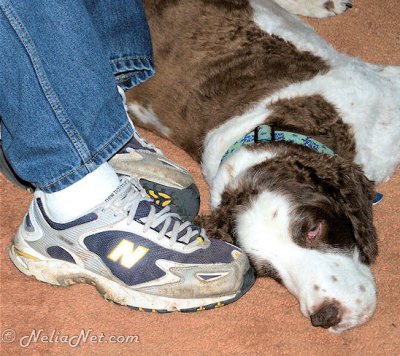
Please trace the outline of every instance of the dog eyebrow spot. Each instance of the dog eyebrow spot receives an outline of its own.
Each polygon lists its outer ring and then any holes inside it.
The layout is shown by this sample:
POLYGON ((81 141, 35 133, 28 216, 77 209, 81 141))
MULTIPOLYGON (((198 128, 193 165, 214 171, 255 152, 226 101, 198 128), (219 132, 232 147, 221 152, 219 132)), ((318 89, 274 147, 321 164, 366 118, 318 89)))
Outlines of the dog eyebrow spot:
POLYGON ((278 215, 278 209, 274 211, 273 215, 273 219, 275 219, 278 215))
POLYGON ((326 2, 325 2, 324 6, 328 11, 332 11, 335 7, 334 2, 330 0, 326 2))
POLYGON ((320 288, 318 285, 314 285, 314 290, 318 291, 320 288))
POLYGON ((332 275, 331 278, 334 282, 338 281, 338 278, 336 276, 332 275))
POLYGON ((360 291, 365 292, 366 290, 365 286, 361 285, 359 287, 360 291))
POLYGON ((356 303, 359 304, 363 303, 362 302, 360 299, 356 299, 356 303))

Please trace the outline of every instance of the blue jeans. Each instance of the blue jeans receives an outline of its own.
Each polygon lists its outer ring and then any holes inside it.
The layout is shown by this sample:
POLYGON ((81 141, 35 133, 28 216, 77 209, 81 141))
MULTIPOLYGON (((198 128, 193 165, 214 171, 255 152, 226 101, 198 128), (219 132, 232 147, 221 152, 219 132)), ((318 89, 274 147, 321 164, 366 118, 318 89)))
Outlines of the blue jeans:
POLYGON ((25 1, 11 0, 0 0, 0 110, 3 151, 9 163, 19 177, 46 192, 58 191, 74 183, 112 157, 132 136, 133 130, 128 120, 116 84, 128 89, 146 80, 154 74, 150 34, 142 5, 140 0, 29 0, 25 1))

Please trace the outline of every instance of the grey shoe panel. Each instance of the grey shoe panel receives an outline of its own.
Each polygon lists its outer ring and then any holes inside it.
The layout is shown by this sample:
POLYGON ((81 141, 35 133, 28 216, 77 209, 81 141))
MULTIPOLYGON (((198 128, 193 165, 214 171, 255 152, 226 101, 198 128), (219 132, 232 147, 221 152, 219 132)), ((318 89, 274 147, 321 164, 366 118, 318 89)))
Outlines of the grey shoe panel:
POLYGON ((117 154, 109 161, 110 165, 114 168, 117 173, 132 176, 138 180, 145 179, 153 181, 157 183, 176 188, 183 189, 194 183, 193 179, 188 171, 164 156, 159 154, 141 150, 131 152, 122 154, 117 154))
POLYGON ((242 260, 233 262, 229 264, 217 265, 205 265, 187 266, 183 265, 169 268, 169 272, 179 277, 177 281, 169 284, 165 284, 149 286, 136 286, 148 294, 158 295, 162 295, 175 298, 183 298, 194 297, 198 298, 234 294, 240 289, 243 282, 242 278, 237 278, 237 276, 244 276, 251 268, 244 253, 242 260), (206 276, 212 274, 214 278, 207 280, 198 277, 203 275, 206 276), (195 286, 198 288, 193 288, 195 286))

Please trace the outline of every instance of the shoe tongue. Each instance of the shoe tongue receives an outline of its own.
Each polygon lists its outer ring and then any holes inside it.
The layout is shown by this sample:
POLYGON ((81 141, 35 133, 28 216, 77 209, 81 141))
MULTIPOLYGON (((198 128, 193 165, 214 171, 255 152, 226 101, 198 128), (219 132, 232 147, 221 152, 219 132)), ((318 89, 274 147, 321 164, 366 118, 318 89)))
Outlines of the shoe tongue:
MULTIPOLYGON (((139 203, 139 204, 135 214, 135 219, 141 219, 146 217, 149 215, 151 207, 151 202, 144 200, 139 203)), ((161 210, 158 206, 154 205, 156 209, 156 212, 158 212, 161 210)))
POLYGON ((121 184, 106 198, 104 202, 107 203, 113 202, 114 201, 118 199, 119 200, 122 195, 126 195, 132 187, 132 183, 125 179, 123 179, 122 181, 121 179, 121 184))
MULTIPOLYGON (((145 218, 149 215, 152 204, 155 208, 157 213, 162 209, 153 203, 145 200, 141 201, 143 202, 140 202, 135 215, 135 219, 140 219, 145 218)), ((168 228, 166 232, 166 233, 171 232, 173 228, 176 221, 181 224, 184 223, 179 219, 175 217, 172 217, 168 228)), ((191 225, 188 227, 191 227, 193 231, 198 229, 199 234, 192 237, 189 241, 189 243, 193 241, 199 236, 200 236, 200 227, 199 227, 195 225, 191 225)), ((187 229, 185 229, 179 233, 178 236, 177 240, 179 241, 179 239, 185 235, 187 231, 187 229)), ((154 228, 157 232, 161 231, 161 230, 164 226, 164 222, 154 228)))
POLYGON ((129 153, 129 149, 138 150, 147 150, 154 153, 155 152, 157 152, 155 150, 149 147, 147 147, 141 143, 133 136, 121 149, 118 153, 129 153))

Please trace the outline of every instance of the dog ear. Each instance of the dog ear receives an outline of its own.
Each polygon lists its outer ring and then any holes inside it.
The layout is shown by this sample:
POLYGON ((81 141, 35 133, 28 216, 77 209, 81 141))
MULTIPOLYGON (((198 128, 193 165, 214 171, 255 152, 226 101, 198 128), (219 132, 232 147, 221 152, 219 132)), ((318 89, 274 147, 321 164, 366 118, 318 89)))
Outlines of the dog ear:
POLYGON ((220 209, 216 208, 210 215, 200 215, 195 218, 194 223, 201 226, 206 229, 207 236, 225 241, 234 244, 233 237, 229 232, 229 225, 225 224, 221 214, 220 209))
POLYGON ((373 203, 373 184, 360 172, 353 172, 353 177, 349 177, 351 181, 347 187, 341 187, 340 191, 343 198, 342 207, 346 215, 351 221, 353 228, 356 242, 361 251, 361 261, 367 264, 373 263, 378 255, 377 236, 376 230, 373 224, 372 201, 373 203))
POLYGON ((233 244, 237 245, 235 230, 235 219, 238 211, 242 211, 244 205, 251 197, 252 191, 248 189, 244 189, 240 184, 239 187, 231 188, 227 188, 221 196, 221 202, 218 207, 212 210, 211 214, 199 216, 195 219, 195 223, 200 225, 205 228, 208 236, 214 238, 220 239, 233 244))
MULTIPOLYGON (((354 232, 355 241, 361 253, 361 262, 368 264, 374 262, 378 253, 377 240, 377 236, 373 221, 372 205, 374 193, 373 187, 373 183, 366 178, 361 168, 356 164, 346 161, 339 157, 318 157, 317 172, 315 172, 318 177, 320 187, 324 190, 324 192, 332 197, 338 210, 344 213, 352 224, 354 232)), ((315 170, 315 160, 310 168, 315 170)))

